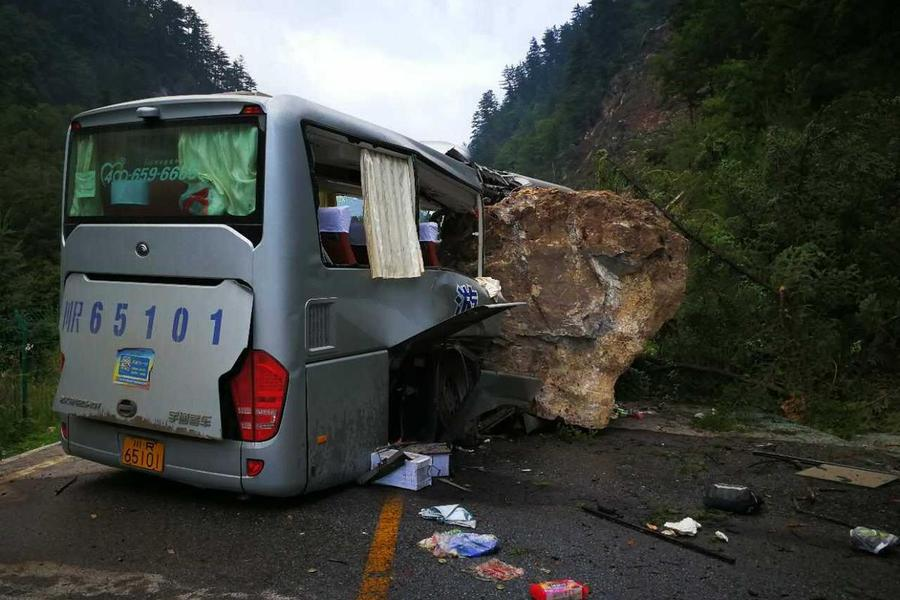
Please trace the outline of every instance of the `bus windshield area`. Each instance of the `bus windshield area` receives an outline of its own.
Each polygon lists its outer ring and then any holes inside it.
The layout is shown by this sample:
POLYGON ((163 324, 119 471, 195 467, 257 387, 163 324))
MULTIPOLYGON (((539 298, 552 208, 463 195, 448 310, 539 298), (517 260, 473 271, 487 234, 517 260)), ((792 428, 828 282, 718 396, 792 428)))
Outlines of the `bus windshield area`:
POLYGON ((259 127, 255 121, 216 120, 190 123, 157 123, 137 126, 97 128, 73 132, 69 155, 66 206, 67 220, 175 220, 216 217, 229 218, 244 221, 258 214, 259 127))

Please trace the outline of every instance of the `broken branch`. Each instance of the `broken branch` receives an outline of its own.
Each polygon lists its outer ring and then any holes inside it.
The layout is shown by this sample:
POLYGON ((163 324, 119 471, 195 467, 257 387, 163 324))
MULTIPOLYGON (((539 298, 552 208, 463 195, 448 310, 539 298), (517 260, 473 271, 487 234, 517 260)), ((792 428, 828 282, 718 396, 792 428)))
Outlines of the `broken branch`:
POLYGON ((640 532, 676 545, 681 547, 730 564, 735 564, 736 559, 732 557, 716 552, 707 549, 701 546, 679 539, 667 536, 660 533, 631 523, 623 520, 616 516, 585 506, 581 506, 582 510, 592 515, 612 522, 629 529, 640 532))

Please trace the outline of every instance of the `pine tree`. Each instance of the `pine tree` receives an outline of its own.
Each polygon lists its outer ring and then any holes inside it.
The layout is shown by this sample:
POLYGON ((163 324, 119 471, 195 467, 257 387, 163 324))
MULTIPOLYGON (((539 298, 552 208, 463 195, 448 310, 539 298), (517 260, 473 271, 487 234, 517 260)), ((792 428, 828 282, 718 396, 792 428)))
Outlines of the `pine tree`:
POLYGON ((472 134, 473 138, 477 138, 482 135, 499 108, 499 104, 493 91, 488 89, 481 97, 478 104, 478 107, 473 117, 472 126, 472 134))
POLYGON ((516 92, 520 83, 516 69, 516 67, 507 64, 502 71, 502 79, 500 85, 501 89, 505 92, 504 100, 504 104, 510 101, 516 92))

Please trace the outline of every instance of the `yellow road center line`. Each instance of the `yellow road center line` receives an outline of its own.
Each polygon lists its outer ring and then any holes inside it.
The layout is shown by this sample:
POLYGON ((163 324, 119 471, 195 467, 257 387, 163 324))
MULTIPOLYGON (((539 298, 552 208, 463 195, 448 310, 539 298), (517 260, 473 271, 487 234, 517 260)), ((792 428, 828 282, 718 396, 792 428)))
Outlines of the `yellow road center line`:
POLYGON ((34 473, 53 466, 71 458, 69 455, 60 455, 28 467, 12 472, 2 479, 0 483, 7 483, 24 478, 34 473))
POLYGON ((403 499, 401 495, 394 495, 387 499, 382 508, 369 552, 360 588, 356 600, 387 600, 391 581, 391 570, 396 547, 397 536, 402 515, 403 499))

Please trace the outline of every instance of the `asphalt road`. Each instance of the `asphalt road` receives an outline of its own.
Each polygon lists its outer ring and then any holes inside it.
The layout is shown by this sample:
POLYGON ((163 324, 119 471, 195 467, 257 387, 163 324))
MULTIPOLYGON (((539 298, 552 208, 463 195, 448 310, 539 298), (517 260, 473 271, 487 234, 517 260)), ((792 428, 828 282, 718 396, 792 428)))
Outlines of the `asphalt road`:
MULTIPOLYGON (((847 529, 793 513, 792 498, 816 495, 811 510, 900 533, 900 481, 873 490, 797 477, 791 464, 763 461, 749 453, 756 441, 730 437, 699 438, 613 428, 593 437, 566 439, 555 434, 492 440, 473 453, 453 453, 455 480, 473 486, 470 494, 437 483, 419 492, 352 486, 293 500, 250 499, 173 484, 141 474, 110 469, 61 455, 58 446, 0 466, 0 598, 143 598, 392 599, 527 598, 528 583, 551 578, 572 578, 592 585, 591 598, 897 598, 900 594, 900 548, 885 556, 871 556, 850 548, 847 529), (417 516, 422 507, 460 501, 476 515, 479 532, 496 534, 502 543, 498 558, 525 569, 525 577, 502 585, 477 579, 465 570, 481 560, 452 559, 442 563, 415 545, 419 540, 445 528, 417 516), (674 546, 585 514, 578 506, 596 501, 617 509, 636 524, 663 517, 695 516, 704 526, 694 541, 737 558, 734 566, 674 546), (705 484, 713 480, 749 484, 766 497, 766 509, 754 517, 704 513, 700 499, 705 484), (728 545, 714 540, 716 528, 730 536, 728 545)), ((779 443, 776 451, 877 468, 898 468, 897 459, 854 449, 779 443)))

